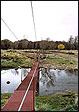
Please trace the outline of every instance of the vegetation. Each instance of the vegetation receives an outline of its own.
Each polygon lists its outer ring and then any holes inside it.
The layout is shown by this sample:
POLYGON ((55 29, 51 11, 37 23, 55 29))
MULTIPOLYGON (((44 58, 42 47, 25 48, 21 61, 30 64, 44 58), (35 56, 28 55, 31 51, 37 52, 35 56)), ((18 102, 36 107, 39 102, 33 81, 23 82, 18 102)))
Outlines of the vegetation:
POLYGON ((2 68, 9 67, 11 68, 14 67, 12 68, 20 66, 23 67, 29 67, 33 66, 34 60, 30 60, 32 59, 28 58, 28 54, 26 55, 27 54, 22 51, 17 50, 13 50, 9 49, 11 50, 1 50, 1 66, 2 68))
POLYGON ((66 47, 62 44, 59 44, 58 47, 58 49, 64 49, 66 47))
POLYGON ((32 67, 32 66, 34 63, 34 58, 37 52, 40 52, 40 62, 39 67, 44 67, 49 68, 49 67, 53 69, 77 69, 78 67, 78 51, 76 50, 38 50, 40 51, 36 50, 32 50, 34 49, 30 50, 31 49, 24 50, 16 50, 11 49, 7 50, 1 50, 1 67, 4 68, 12 68, 20 66, 23 67, 32 67))
MULTIPOLYGON (((35 96, 35 110, 38 111, 78 111, 78 94, 73 92, 70 92, 66 93, 61 93, 53 95, 38 96, 35 96)), ((13 93, 1 93, 1 109, 3 107, 8 100, 12 94, 13 93)))
POLYGON ((77 97, 78 99, 78 94, 77 94, 73 92, 70 92, 66 93, 61 93, 53 95, 38 96, 37 95, 35 101, 36 99, 36 106, 35 110, 38 111, 78 111, 78 101, 77 97), (76 100, 77 98, 77 102, 76 100))
POLYGON ((12 93, 1 93, 1 109, 3 107, 6 102, 7 102, 10 97, 11 97, 12 93))
POLYGON ((40 59, 40 63, 39 66, 42 67, 46 68, 59 69, 78 69, 78 55, 76 50, 48 50, 44 51, 44 52, 46 56, 46 58, 42 59, 40 59))
POLYGON ((78 36, 72 37, 71 35, 68 41, 69 42, 61 41, 50 41, 50 39, 48 38, 45 40, 37 41, 35 42, 29 41, 26 39, 21 40, 13 42, 11 42, 11 41, 7 39, 1 40, 1 49, 39 49, 48 50, 52 49, 53 50, 57 50, 58 49, 58 45, 60 44, 65 46, 65 50, 78 50, 78 36))

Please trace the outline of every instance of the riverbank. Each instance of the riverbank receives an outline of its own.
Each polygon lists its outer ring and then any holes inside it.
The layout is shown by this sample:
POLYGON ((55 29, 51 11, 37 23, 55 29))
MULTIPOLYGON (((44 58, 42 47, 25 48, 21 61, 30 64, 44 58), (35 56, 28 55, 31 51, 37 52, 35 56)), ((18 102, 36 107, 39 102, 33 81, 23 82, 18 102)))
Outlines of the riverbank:
MULTIPOLYGON (((63 93, 52 95, 38 96, 35 97, 35 111, 78 111, 78 94, 73 92, 69 92, 67 93, 63 93)), ((1 93, 1 107, 5 106, 4 105, 8 100, 12 94, 13 93, 1 93)))
POLYGON ((73 92, 70 92, 66 93, 61 93, 53 95, 40 96, 36 96, 36 109, 34 110, 39 111, 78 111, 78 101, 77 103, 78 99, 77 101, 78 97, 78 94, 73 92))
POLYGON ((37 52, 41 53, 40 54, 40 58, 41 56, 40 60, 39 67, 44 68, 58 69, 62 70, 63 69, 78 69, 78 51, 76 50, 39 50, 39 51, 30 49, 26 50, 16 50, 10 49, 8 50, 1 50, 1 67, 4 68, 15 68, 19 66, 24 67, 32 67, 34 63, 34 57, 37 52))

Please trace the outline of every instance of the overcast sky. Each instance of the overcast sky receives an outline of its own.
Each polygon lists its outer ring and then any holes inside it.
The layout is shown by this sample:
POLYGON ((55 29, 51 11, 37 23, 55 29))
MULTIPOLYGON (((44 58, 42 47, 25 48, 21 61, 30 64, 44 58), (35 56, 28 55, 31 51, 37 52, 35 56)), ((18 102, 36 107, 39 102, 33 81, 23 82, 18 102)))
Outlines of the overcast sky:
MULTIPOLYGON (((43 40, 49 37, 51 40, 58 41, 68 41, 68 39, 70 36, 71 35, 75 36, 78 35, 78 1, 32 1, 33 6, 34 16, 35 21, 36 29, 37 40, 43 40)), ((5 21, 18 38, 20 40, 24 38, 25 38, 32 41, 36 41, 34 30, 32 14, 31 8, 31 4, 30 1, 1 1, 1 16, 5 21)), ((1 40, 6 39, 8 39, 12 41, 16 41, 16 39, 5 25, 1 19, 1 40)))

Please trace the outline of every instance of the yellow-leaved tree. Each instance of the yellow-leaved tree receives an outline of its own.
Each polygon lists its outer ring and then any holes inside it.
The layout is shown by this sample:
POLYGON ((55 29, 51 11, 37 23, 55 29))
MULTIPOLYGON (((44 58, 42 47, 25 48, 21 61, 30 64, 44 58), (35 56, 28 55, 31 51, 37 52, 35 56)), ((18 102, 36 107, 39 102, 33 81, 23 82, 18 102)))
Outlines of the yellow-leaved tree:
POLYGON ((58 47, 58 49, 64 49, 66 47, 62 44, 59 44, 58 47))

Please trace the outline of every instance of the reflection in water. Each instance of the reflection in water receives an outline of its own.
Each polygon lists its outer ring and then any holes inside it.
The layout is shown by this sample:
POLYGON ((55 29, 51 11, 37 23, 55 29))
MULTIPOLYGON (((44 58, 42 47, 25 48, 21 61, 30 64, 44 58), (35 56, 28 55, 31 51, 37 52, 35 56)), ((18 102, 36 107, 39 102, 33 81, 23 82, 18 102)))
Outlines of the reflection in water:
POLYGON ((27 75, 29 71, 27 71, 27 69, 23 69, 22 72, 22 73, 25 77, 27 72, 27 75))
POLYGON ((1 93, 7 93, 5 92, 13 93, 16 88, 18 87, 21 82, 21 74, 22 74, 22 80, 24 80, 24 79, 27 75, 30 70, 30 68, 21 68, 23 69, 20 68, 18 69, 13 69, 5 70, 1 70, 1 93), (9 82, 10 82, 10 83, 9 84, 9 82), (7 83, 8 83, 8 84, 7 85, 7 83), (21 72, 22 72, 22 73, 21 73, 21 72))
POLYGON ((50 86, 54 86, 55 79, 55 75, 54 72, 50 72, 50 69, 44 68, 46 69, 42 68, 44 69, 41 69, 42 78, 41 76, 40 80, 43 84, 44 86, 44 83, 47 87, 48 89, 50 86))
POLYGON ((42 68, 40 72, 40 74, 39 78, 40 76, 39 81, 39 95, 54 94, 63 92, 72 91, 78 92, 78 70, 59 70, 55 69, 57 70, 50 69, 44 68, 46 69, 42 68))
POLYGON ((30 72, 31 69, 29 67, 28 69, 22 68, 21 71, 22 76, 22 80, 25 80, 23 79, 27 76, 28 72, 30 72))
POLYGON ((15 75, 19 75, 19 71, 15 69, 11 69, 11 73, 15 75))
POLYGON ((70 75, 74 75, 72 74, 77 75, 78 75, 78 70, 76 69, 69 69, 71 70, 66 70, 66 73, 70 75))

